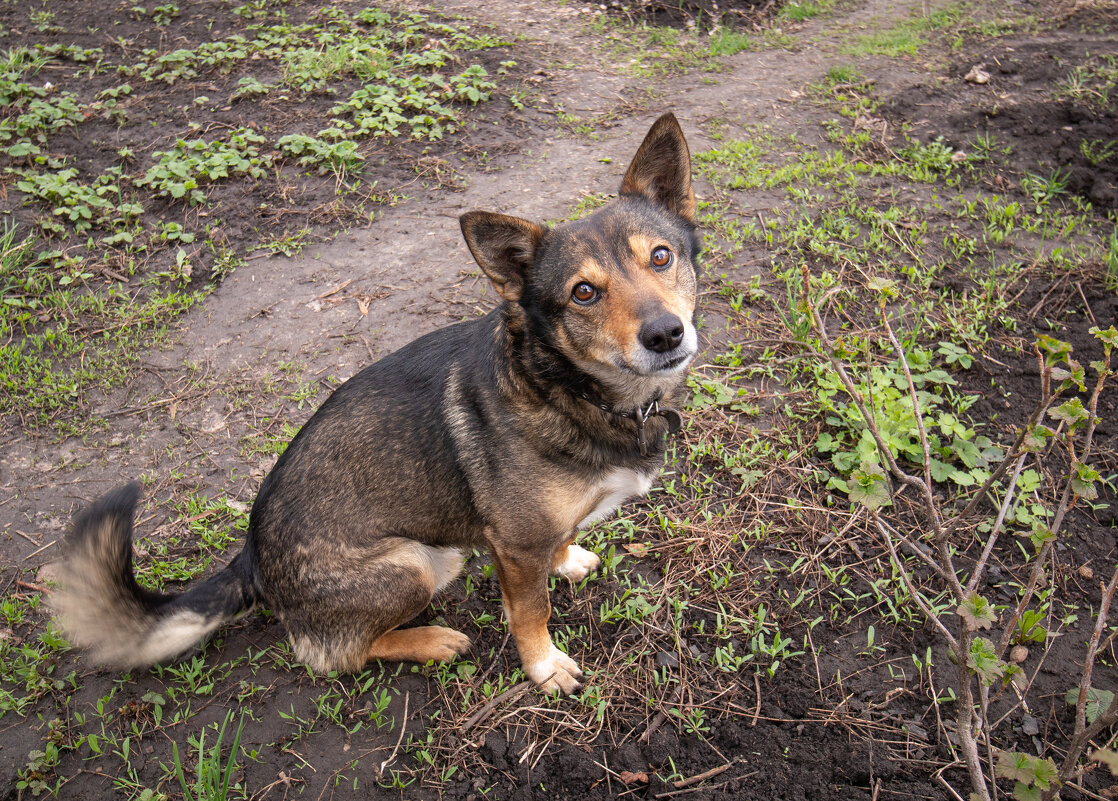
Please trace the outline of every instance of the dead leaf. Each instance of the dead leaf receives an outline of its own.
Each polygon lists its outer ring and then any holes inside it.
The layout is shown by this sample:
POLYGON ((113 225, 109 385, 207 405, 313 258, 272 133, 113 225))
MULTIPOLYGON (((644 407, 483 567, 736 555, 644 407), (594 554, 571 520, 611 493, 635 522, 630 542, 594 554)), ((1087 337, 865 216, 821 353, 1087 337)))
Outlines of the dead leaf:
POLYGON ((648 784, 649 780, 648 774, 644 772, 638 772, 622 771, 620 775, 621 782, 627 785, 638 784, 648 784))
POLYGON ((364 297, 360 296, 356 296, 355 299, 358 305, 360 313, 363 317, 368 315, 369 308, 369 302, 364 297))

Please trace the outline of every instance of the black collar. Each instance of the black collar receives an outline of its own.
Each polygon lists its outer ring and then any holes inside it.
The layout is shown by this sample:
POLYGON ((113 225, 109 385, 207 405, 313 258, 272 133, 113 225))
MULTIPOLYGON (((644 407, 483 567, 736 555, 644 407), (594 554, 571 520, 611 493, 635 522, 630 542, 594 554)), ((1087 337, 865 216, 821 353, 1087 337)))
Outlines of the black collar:
POLYGON ((655 398, 643 407, 639 405, 631 410, 619 410, 591 391, 583 389, 571 392, 576 396, 613 416, 632 420, 636 423, 638 448, 642 457, 648 455, 648 443, 645 434, 645 425, 649 418, 658 416, 666 419, 668 428, 667 432, 669 436, 674 434, 682 428, 682 415, 677 409, 667 406, 661 407, 659 398, 655 398))
POLYGON ((670 437, 681 429, 683 421, 681 413, 673 407, 661 406, 659 397, 655 397, 646 405, 627 410, 614 407, 593 390, 588 387, 584 379, 576 372, 565 366, 567 362, 561 353, 543 337, 538 340, 543 353, 550 357, 543 372, 548 376, 550 383, 557 385, 573 397, 580 399, 617 418, 631 419, 635 422, 638 449, 642 457, 648 456, 648 444, 645 434, 645 425, 650 417, 663 417, 667 422, 667 432, 670 437))

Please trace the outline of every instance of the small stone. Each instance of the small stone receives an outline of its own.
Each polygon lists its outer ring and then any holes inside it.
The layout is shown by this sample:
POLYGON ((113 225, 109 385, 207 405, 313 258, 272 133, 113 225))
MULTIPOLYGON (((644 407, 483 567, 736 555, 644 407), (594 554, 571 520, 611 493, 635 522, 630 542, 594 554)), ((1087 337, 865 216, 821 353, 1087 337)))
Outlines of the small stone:
POLYGON ((1039 733, 1039 725, 1036 719, 1028 714, 1023 717, 1022 727, 1022 731, 1025 735, 1034 736, 1039 733))
POLYGON ((927 730, 915 722, 906 722, 904 725, 904 729, 913 737, 924 742, 928 742, 929 738, 927 730))
POLYGON ((1089 580, 1093 578, 1093 571, 1090 566, 1085 564, 1079 567, 1077 571, 1078 575, 1085 580, 1089 580))
POLYGON ((673 653, 665 651, 656 652, 655 659, 656 667, 664 667, 675 668, 679 666, 678 657, 673 653))
POLYGON ((1028 648, 1022 645, 1016 645, 1010 652, 1010 661, 1015 664, 1021 664, 1027 660, 1029 653, 1028 648))
POLYGON ((991 78, 990 73, 985 70, 985 63, 974 65, 969 72, 965 75, 964 80, 970 83, 982 85, 987 84, 991 78))

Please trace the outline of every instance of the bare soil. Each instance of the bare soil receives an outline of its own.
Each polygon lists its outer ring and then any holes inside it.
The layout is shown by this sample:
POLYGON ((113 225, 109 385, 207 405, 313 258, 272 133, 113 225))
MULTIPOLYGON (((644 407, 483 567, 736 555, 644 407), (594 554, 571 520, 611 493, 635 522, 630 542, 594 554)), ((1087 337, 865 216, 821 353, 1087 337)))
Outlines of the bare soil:
POLYGON ((653 25, 691 28, 696 27, 707 30, 720 25, 757 27, 768 19, 782 4, 774 0, 675 0, 609 0, 605 3, 583 0, 593 7, 600 9, 604 7, 607 12, 624 18, 630 21, 643 21, 653 25))
MULTIPOLYGON (((538 93, 535 105, 475 111, 464 136, 430 148, 379 143, 383 183, 409 195, 360 229, 314 216, 332 192, 310 180, 295 205, 300 220, 320 224, 321 239, 298 256, 251 259, 185 318, 171 347, 146 354, 133 382, 94 404, 110 428, 84 440, 53 441, 12 427, 0 437, 0 587, 17 600, 36 595, 71 514, 109 488, 143 475, 147 485, 138 531, 172 543, 169 555, 198 558, 197 540, 170 504, 192 492, 248 504, 275 456, 251 444, 302 424, 335 384, 420 334, 489 309, 494 301, 459 238, 457 214, 482 207, 536 219, 561 219, 588 193, 610 192, 652 118, 670 107, 681 118, 694 152, 763 129, 820 140, 828 116, 808 92, 834 65, 853 62, 878 89, 889 124, 961 148, 985 131, 1012 148, 982 180, 1016 194, 1025 174, 1061 169, 1070 187, 1102 212, 1116 209, 1117 156, 1090 165, 1080 144, 1116 136, 1115 87, 1103 104, 1061 97, 1058 86, 1070 67, 1118 51, 1114 17, 1093 11, 1087 20, 1048 3, 1020 7, 1045 19, 1036 32, 988 40, 972 35, 959 50, 938 49, 918 60, 848 55, 838 31, 889 24, 913 8, 871 0, 804 23, 790 48, 765 48, 722 59, 721 71, 634 76, 606 52, 591 9, 551 3, 500 0, 483 5, 445 3, 438 10, 495 24, 538 93), (424 157, 453 168, 453 180, 412 169, 424 157), (976 63, 987 63, 989 83, 972 85, 964 77, 976 63), (591 135, 576 134, 564 114, 591 123, 591 135)), ((477 674, 387 664, 370 670, 375 688, 389 687, 391 728, 367 724, 374 696, 347 678, 315 677, 285 659, 280 626, 264 613, 236 623, 204 647, 203 691, 188 695, 194 715, 188 722, 156 721, 154 697, 182 684, 157 671, 121 674, 97 670, 76 653, 62 653, 50 667, 58 678, 76 670, 77 691, 62 685, 38 700, 27 716, 0 718, 0 799, 28 798, 15 785, 33 750, 82 730, 76 718, 109 694, 107 734, 130 739, 130 775, 120 759, 66 751, 51 775, 64 779, 58 798, 139 798, 142 786, 180 798, 178 783, 165 778, 171 750, 233 710, 252 709, 241 745, 255 753, 234 776, 252 799, 398 798, 505 799, 565 798, 950 799, 933 774, 953 758, 923 687, 912 682, 911 657, 933 647, 939 665, 949 665, 929 629, 891 629, 869 614, 850 627, 791 625, 786 632, 797 643, 810 634, 813 652, 784 663, 772 676, 745 668, 716 688, 690 673, 648 698, 605 689, 609 726, 572 702, 513 689, 517 658, 501 627, 499 591, 482 554, 469 562, 470 594, 459 581, 426 614, 471 635, 477 674), (705 711, 707 730, 699 737, 665 711, 687 701, 705 711), (500 702, 489 705, 459 688, 506 680, 500 702), (337 720, 322 715, 317 699, 337 689, 341 705, 337 720), (875 621, 882 652, 868 659, 859 654, 875 621)), ((1057 331, 1087 363, 1099 350, 1086 329, 1118 320, 1118 299, 1101 282, 1036 272, 1007 312, 1018 322, 961 380, 961 391, 982 396, 972 413, 1003 433, 1026 418, 1035 393, 1036 365, 1018 346, 1034 331, 1057 331)), ((1099 600, 1099 587, 1079 569, 1107 575, 1118 553, 1114 497, 1106 493, 1097 509, 1076 509, 1059 553, 1059 589, 1086 614, 1099 600)), ((597 602, 618 586, 609 574, 578 590, 560 582, 551 593, 557 622, 585 626, 571 647, 588 667, 603 666, 646 636, 629 623, 599 622, 597 602)), ((1062 696, 1086 635, 1083 622, 1053 648, 1042 675, 1043 706, 1013 720, 1014 745, 1065 742, 1072 718, 1062 696)), ((796 488, 782 485, 766 495, 726 495, 745 528, 767 520, 801 531, 806 544, 856 568, 869 563, 859 542, 823 538, 783 502, 796 488)), ((786 557, 782 542, 772 541, 743 558, 742 615, 762 592, 770 601, 797 587, 787 578, 766 578, 765 563, 786 557)), ((258 210, 270 199, 239 190, 222 199, 226 219, 284 227, 258 210)), ((1098 431, 1102 473, 1118 471, 1118 410, 1111 392, 1098 431)), ((649 553, 631 553, 649 584, 664 580, 666 562, 688 556, 670 543, 649 542, 649 553)), ((312 103, 264 109, 234 105, 227 122, 245 126, 267 114, 304 116, 311 128, 323 108, 312 103)), ((717 275, 705 276, 707 329, 715 347, 724 343, 717 275)), ((707 5, 640 4, 626 8, 677 24, 707 5)), ((658 631, 648 671, 677 669, 677 639, 658 631)), ((748 250, 716 268, 742 278, 761 274, 767 254, 748 250)), ((762 425, 801 425, 781 414, 778 386, 757 394, 767 410, 762 425)), ((0 635, 31 643, 45 627, 41 612, 0 635)), ((1095 771, 1082 784, 1098 798, 1113 790, 1114 778, 1095 771)), ((227 5, 182 4, 199 26, 227 5)), ((1118 676, 1112 662, 1099 666, 1095 683, 1115 689, 1118 676)), ((666 498, 655 496, 625 516, 637 523, 666 498)), ((71 10, 97 24, 95 5, 74 3, 71 10)), ((734 423, 698 415, 702 431, 734 423)), ((166 120, 153 114, 153 148, 166 120)), ((109 158, 89 143, 84 158, 109 158)))

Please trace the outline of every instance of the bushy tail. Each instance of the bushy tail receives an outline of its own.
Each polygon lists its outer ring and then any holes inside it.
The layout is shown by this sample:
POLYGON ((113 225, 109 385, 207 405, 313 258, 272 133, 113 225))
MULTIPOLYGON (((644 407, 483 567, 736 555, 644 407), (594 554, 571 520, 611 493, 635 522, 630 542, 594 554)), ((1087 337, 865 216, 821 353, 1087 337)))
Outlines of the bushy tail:
POLYGON ((179 596, 152 592, 137 585, 132 567, 132 533, 134 509, 140 493, 139 484, 132 483, 108 493, 77 518, 65 544, 65 553, 58 577, 60 588, 52 594, 51 603, 70 641, 89 650, 98 663, 123 668, 148 666, 180 655, 224 623, 252 607, 256 600, 249 551, 243 551, 223 570, 179 596))

